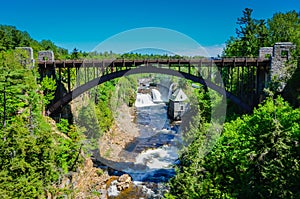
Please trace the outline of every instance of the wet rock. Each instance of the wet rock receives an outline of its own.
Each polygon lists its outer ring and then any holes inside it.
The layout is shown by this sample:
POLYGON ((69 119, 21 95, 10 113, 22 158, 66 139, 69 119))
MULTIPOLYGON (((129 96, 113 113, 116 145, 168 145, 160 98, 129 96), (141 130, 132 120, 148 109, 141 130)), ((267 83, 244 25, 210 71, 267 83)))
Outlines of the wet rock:
POLYGON ((117 186, 118 191, 121 191, 126 189, 130 187, 130 185, 132 182, 132 181, 131 177, 127 174, 123 174, 123 175, 119 177, 117 181, 118 181, 117 186))
POLYGON ((111 181, 109 188, 107 190, 107 194, 109 197, 114 196, 118 196, 120 192, 117 187, 118 181, 116 180, 112 180, 114 181, 111 181))
POLYGON ((100 194, 100 198, 98 199, 107 199, 107 190, 105 189, 101 189, 98 191, 100 194))

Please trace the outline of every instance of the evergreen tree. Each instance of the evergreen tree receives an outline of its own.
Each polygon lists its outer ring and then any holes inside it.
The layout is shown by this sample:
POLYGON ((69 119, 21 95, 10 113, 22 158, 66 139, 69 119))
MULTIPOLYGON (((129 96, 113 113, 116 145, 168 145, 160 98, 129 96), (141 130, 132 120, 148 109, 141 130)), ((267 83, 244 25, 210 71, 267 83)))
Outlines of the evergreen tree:
MULTIPOLYGON (((80 163, 82 158, 79 156, 82 146, 82 138, 76 128, 70 127, 66 134, 68 139, 55 130, 50 124, 49 120, 42 115, 43 106, 42 105, 43 97, 36 82, 36 71, 26 65, 22 65, 20 59, 20 52, 9 51, 0 53, 0 114, 1 118, 0 135, 0 192, 1 198, 44 198, 46 192, 52 192, 54 195, 57 191, 54 185, 58 185, 62 177, 70 171, 75 170, 80 163)), ((51 92, 46 97, 51 98, 51 92)))
POLYGON ((298 14, 296 11, 292 11, 285 13, 278 13, 274 14, 272 18, 267 20, 267 22, 263 19, 258 20, 253 18, 252 15, 253 9, 246 8, 243 12, 243 16, 237 19, 237 23, 240 27, 236 29, 236 37, 232 37, 226 42, 226 46, 224 50, 224 56, 234 57, 233 56, 239 57, 243 57, 248 56, 252 57, 258 56, 259 48, 264 47, 273 46, 277 42, 292 42, 297 45, 297 55, 299 55, 300 38, 300 19, 298 14))
POLYGON ((176 177, 172 180, 171 191, 177 198, 299 198, 300 174, 300 149, 299 145, 300 137, 300 110, 291 108, 281 97, 275 100, 270 98, 251 115, 246 115, 231 122, 226 124, 222 135, 219 140, 210 153, 203 157, 203 133, 203 129, 200 124, 197 131, 192 134, 197 135, 195 140, 188 149, 181 157, 181 166, 176 177))

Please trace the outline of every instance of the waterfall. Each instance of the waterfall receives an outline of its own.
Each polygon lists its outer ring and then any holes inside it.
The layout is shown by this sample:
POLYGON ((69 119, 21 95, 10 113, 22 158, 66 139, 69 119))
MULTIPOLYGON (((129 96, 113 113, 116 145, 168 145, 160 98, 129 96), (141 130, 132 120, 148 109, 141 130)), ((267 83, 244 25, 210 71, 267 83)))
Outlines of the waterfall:
POLYGON ((161 95, 161 93, 156 89, 152 89, 153 102, 155 103, 159 103, 163 102, 161 95))
POLYGON ((172 83, 170 86, 168 96, 168 100, 169 100, 172 94, 173 87, 175 84, 176 83, 172 83))
POLYGON ((152 89, 152 93, 153 99, 152 98, 150 95, 150 94, 137 93, 136 101, 135 102, 135 106, 137 107, 141 107, 157 105, 157 104, 154 103, 161 103, 163 102, 161 94, 157 89, 152 89))
POLYGON ((138 107, 150 106, 154 104, 150 95, 149 94, 137 93, 137 97, 136 99, 135 106, 138 107))

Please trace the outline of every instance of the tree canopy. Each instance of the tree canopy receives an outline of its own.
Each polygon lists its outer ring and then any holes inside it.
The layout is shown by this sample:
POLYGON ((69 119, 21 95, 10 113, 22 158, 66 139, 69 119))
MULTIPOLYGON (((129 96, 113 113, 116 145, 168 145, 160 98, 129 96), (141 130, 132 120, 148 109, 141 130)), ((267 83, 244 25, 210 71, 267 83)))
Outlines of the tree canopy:
POLYGON ((3 51, 13 50, 17 47, 32 47, 36 58, 37 56, 37 52, 43 50, 51 50, 53 51, 56 58, 58 59, 66 57, 68 55, 68 51, 66 49, 56 46, 52 41, 48 40, 43 40, 39 42, 31 38, 29 34, 25 31, 21 31, 17 29, 16 28, 15 26, 1 25, 0 26, 0 52, 3 51))
MULTIPOLYGON (((276 97, 270 96, 254 110, 252 114, 227 118, 223 131, 218 140, 212 148, 207 148, 207 141, 211 139, 211 134, 207 130, 211 124, 207 124, 205 112, 198 114, 190 124, 190 129, 187 133, 186 139, 194 138, 193 142, 182 151, 180 157, 180 164, 177 168, 177 173, 170 183, 171 191, 165 197, 171 199, 178 198, 300 198, 299 188, 300 184, 300 109, 292 107, 277 93, 276 97)), ((283 13, 275 13, 271 19, 265 20, 257 20, 252 17, 252 9, 246 8, 241 16, 237 21, 236 37, 232 37, 227 41, 223 56, 229 56, 236 57, 243 56, 257 57, 260 47, 272 46, 277 42, 291 42, 298 45, 294 55, 300 56, 299 46, 300 20, 298 13, 294 11, 283 13)), ((298 74, 288 81, 288 86, 294 94, 298 84, 298 74)), ((296 95, 292 104, 297 104, 299 100, 296 95)))
POLYGON ((176 176, 172 181, 172 185, 171 193, 175 194, 177 198, 299 198, 300 176, 300 148, 299 144, 300 138, 300 109, 294 109, 290 106, 280 97, 274 100, 270 98, 250 115, 245 115, 225 125, 223 133, 213 149, 204 157, 202 153, 203 145, 205 145, 203 138, 204 126, 200 125, 201 128, 193 126, 192 130, 197 135, 195 140, 181 156, 181 165, 176 176))
POLYGON ((238 28, 236 30, 236 37, 232 37, 226 42, 226 46, 222 55, 230 57, 232 56, 241 57, 254 57, 258 56, 259 48, 264 47, 273 46, 277 42, 291 42, 297 45, 297 53, 299 56, 300 52, 299 50, 300 46, 299 40, 300 34, 300 19, 298 14, 296 11, 292 11, 285 13, 275 13, 271 19, 254 19, 252 16, 253 10, 247 7, 243 12, 242 17, 237 19, 238 28))
POLYGON ((79 164, 82 158, 78 158, 81 148, 81 136, 78 130, 68 124, 63 125, 68 128, 62 132, 59 132, 49 119, 43 116, 43 103, 51 99, 51 91, 53 84, 47 87, 49 92, 43 97, 41 86, 37 84, 36 79, 37 75, 35 69, 22 64, 16 55, 14 50, 0 51, 0 116, 1 120, 0 129, 0 194, 2 198, 40 198, 44 197, 46 192, 55 194, 58 189, 55 185, 59 184, 62 177, 69 172, 75 170, 79 164))

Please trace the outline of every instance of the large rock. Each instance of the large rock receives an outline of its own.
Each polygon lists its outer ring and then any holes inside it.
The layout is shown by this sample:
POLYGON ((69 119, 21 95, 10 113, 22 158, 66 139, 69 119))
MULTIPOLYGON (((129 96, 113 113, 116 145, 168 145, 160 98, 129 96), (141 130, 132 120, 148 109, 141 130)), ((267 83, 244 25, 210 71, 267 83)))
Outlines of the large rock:
POLYGON ((123 174, 123 175, 119 177, 117 181, 118 181, 117 186, 118 191, 121 191, 126 189, 130 187, 130 185, 132 182, 132 181, 131 177, 127 174, 123 174))

